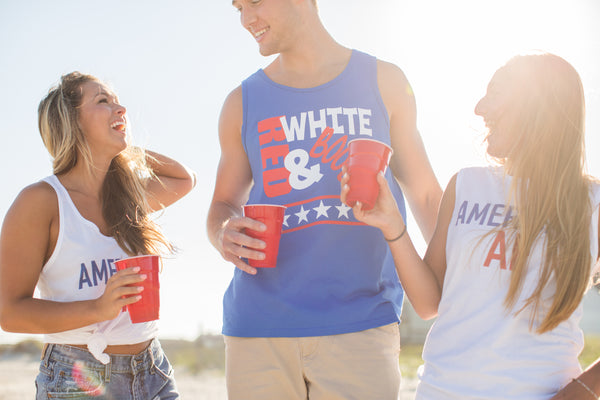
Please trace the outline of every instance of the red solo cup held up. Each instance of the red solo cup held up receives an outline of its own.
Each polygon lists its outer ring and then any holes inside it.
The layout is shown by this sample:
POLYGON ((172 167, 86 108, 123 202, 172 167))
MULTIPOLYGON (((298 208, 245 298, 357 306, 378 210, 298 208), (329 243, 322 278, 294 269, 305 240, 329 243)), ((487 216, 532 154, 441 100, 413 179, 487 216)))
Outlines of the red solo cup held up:
POLYGON ((350 141, 348 145, 349 153, 348 158, 346 162, 349 179, 348 183, 349 189, 346 199, 347 204, 352 207, 359 201, 363 204, 363 209, 368 210, 373 208, 377 199, 379 192, 379 188, 376 177, 379 172, 385 172, 393 151, 391 147, 382 142, 371 139, 355 139, 350 141))
POLYGON ((114 261, 118 271, 132 267, 140 267, 139 273, 147 275, 144 281, 132 284, 129 286, 143 286, 144 290, 139 294, 142 296, 140 300, 134 303, 126 305, 132 323, 137 323, 146 322, 159 319, 160 299, 159 292, 160 286, 159 282, 160 258, 158 255, 143 255, 114 261))
POLYGON ((266 243, 266 248, 257 250, 264 252, 265 256, 264 260, 248 259, 249 265, 253 267, 266 268, 272 268, 276 267, 280 237, 282 232, 282 228, 286 207, 281 205, 265 204, 252 204, 243 206, 243 210, 244 216, 260 221, 266 225, 266 230, 261 232, 249 229, 246 229, 246 233, 250 236, 261 240, 266 243))

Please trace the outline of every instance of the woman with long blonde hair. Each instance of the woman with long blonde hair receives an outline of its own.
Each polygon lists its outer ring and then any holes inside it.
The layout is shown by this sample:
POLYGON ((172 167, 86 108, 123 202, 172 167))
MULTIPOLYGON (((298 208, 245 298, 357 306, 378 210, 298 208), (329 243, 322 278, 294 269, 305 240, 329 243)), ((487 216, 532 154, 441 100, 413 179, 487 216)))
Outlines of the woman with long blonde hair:
MULTIPOLYGON (((583 372, 577 359, 583 347, 583 334, 579 326, 582 313, 582 299, 598 266, 600 184, 585 173, 584 118, 584 95, 579 75, 569 63, 556 55, 541 53, 515 56, 495 73, 474 112, 484 118, 487 129, 487 152, 497 162, 496 166, 464 168, 451 179, 441 202, 436 230, 422 261, 406 233, 406 227, 384 180, 379 175, 380 195, 375 209, 364 211, 359 204, 354 207, 355 218, 381 229, 391 248, 400 280, 416 312, 424 319, 437 318, 428 335, 423 352, 424 365, 419 372, 420 379, 416 398, 420 400, 469 399, 597 399, 600 394, 600 358, 583 372)), ((346 197, 348 177, 342 178, 342 200, 346 197)))
POLYGON ((45 344, 36 385, 38 399, 67 395, 82 398, 103 396, 107 398, 132 399, 135 393, 145 398, 177 399, 178 395, 171 367, 158 342, 156 321, 133 324, 123 308, 139 300, 141 287, 135 285, 145 279, 136 266, 117 272, 114 261, 134 255, 172 253, 174 248, 151 217, 152 213, 173 203, 189 192, 195 184, 194 174, 185 166, 171 158, 130 145, 125 108, 118 101, 116 94, 94 76, 74 72, 61 77, 60 83, 51 89, 38 107, 38 121, 41 137, 53 160, 53 175, 24 188, 7 212, 0 237, 0 323, 3 330, 10 332, 45 334, 45 344), (37 285, 39 298, 33 296, 37 285))

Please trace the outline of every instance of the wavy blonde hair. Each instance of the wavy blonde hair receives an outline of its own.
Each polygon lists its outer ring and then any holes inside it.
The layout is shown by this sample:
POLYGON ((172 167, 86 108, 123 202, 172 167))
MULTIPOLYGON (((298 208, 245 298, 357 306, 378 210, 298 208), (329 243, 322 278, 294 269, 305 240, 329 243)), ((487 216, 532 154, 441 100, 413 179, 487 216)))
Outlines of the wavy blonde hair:
MULTIPOLYGON (((146 164, 147 156, 143 150, 132 146, 128 147, 112 160, 101 191, 102 214, 110 229, 110 234, 124 251, 131 256, 143 254, 157 254, 174 251, 174 247, 165 237, 158 226, 148 217, 151 211, 146 200, 145 179, 153 174, 146 164)), ((47 96, 41 100, 38 109, 38 126, 43 142, 53 159, 53 174, 58 175, 68 172, 80 161, 91 171, 93 168, 91 152, 85 134, 80 127, 78 109, 81 104, 83 95, 82 85, 90 81, 103 83, 96 77, 78 72, 72 72, 61 77, 60 83, 49 90, 47 96)))
POLYGON ((512 92, 511 103, 502 118, 509 118, 516 138, 506 158, 498 160, 517 179, 512 180, 509 196, 516 204, 517 214, 507 226, 514 244, 511 280, 505 302, 507 309, 513 308, 520 294, 526 274, 529 256, 539 238, 545 235, 543 263, 536 288, 519 311, 532 306, 531 327, 539 316, 543 318, 535 330, 539 333, 550 331, 571 315, 581 302, 585 291, 589 287, 592 261, 589 232, 592 211, 589 198, 591 178, 585 172, 584 118, 585 110, 583 87, 578 73, 567 61, 553 54, 542 53, 515 56, 501 68, 510 80, 509 88, 512 92), (542 293, 552 280, 557 287, 546 316, 539 315, 543 300, 542 293))

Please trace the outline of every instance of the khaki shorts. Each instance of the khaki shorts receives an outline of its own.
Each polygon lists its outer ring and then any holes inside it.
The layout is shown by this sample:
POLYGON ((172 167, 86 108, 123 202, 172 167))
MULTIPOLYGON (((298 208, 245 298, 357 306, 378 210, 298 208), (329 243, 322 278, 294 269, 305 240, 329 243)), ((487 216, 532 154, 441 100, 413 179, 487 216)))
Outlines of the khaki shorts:
POLYGON ((225 336, 226 354, 226 380, 229 400, 350 400, 397 400, 399 395, 400 377, 399 363, 400 341, 398 323, 354 333, 327 336, 292 338, 246 338, 225 336))

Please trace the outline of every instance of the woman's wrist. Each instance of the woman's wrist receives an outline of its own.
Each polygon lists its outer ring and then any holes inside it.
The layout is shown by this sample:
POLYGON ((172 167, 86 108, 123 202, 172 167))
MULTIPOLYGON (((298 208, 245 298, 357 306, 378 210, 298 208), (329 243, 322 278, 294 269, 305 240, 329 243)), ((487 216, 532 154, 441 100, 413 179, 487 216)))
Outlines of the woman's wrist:
POLYGON ((403 226, 399 234, 392 235, 388 236, 385 234, 384 233, 384 238, 388 243, 397 241, 398 240, 399 240, 406 234, 407 228, 406 224, 402 224, 403 226))

